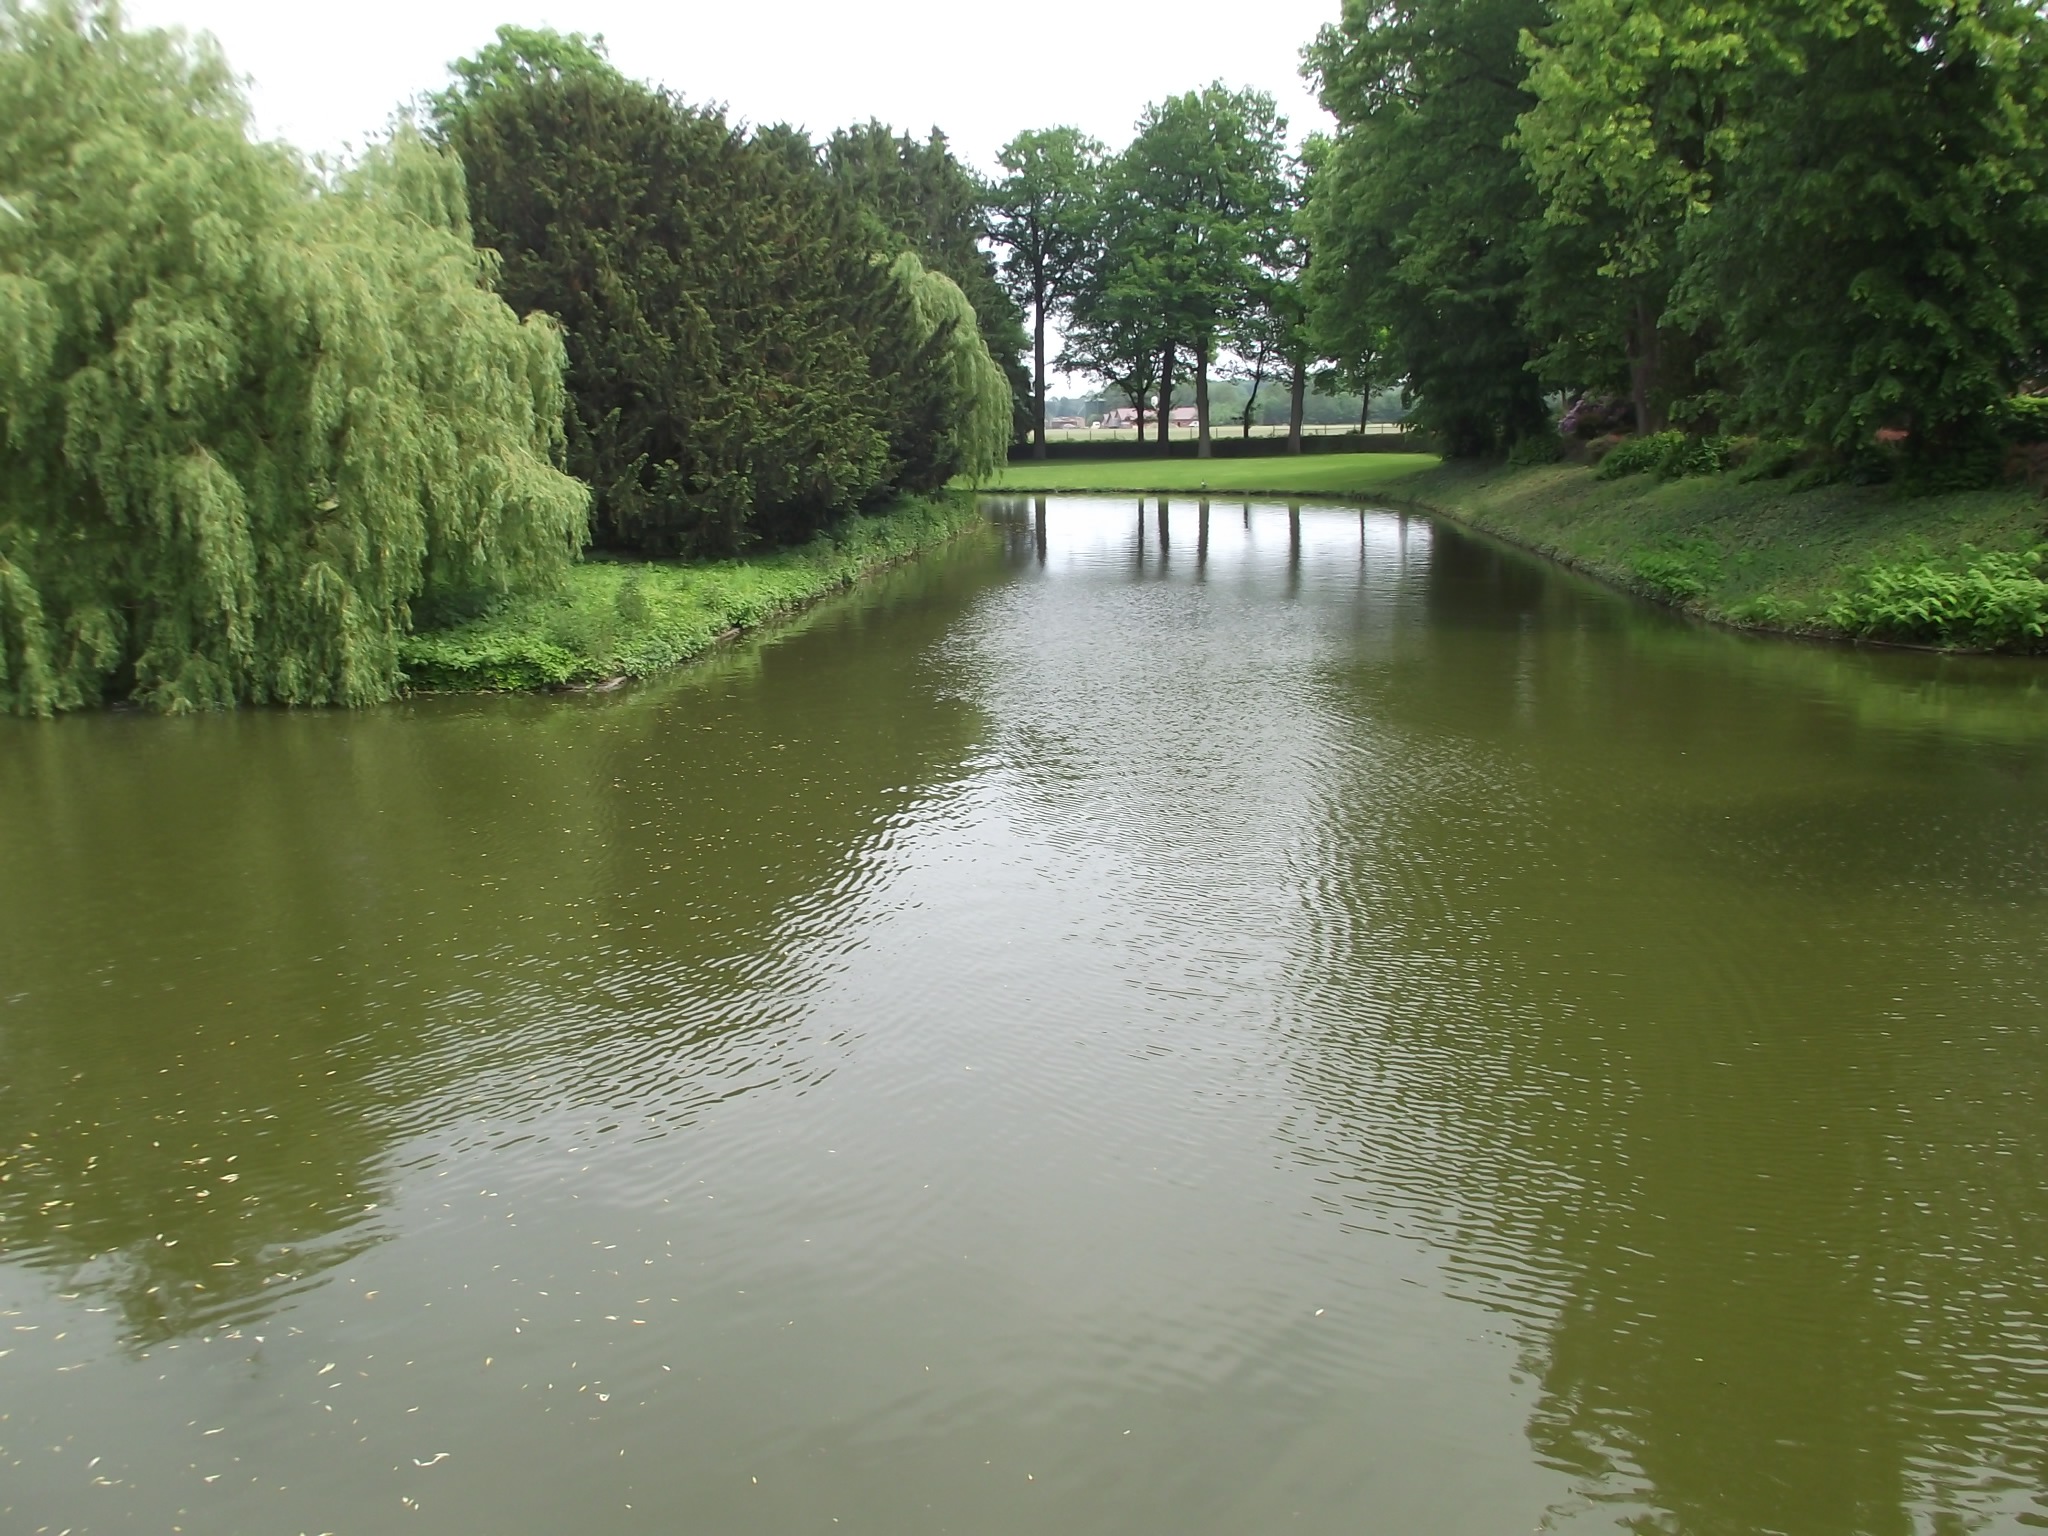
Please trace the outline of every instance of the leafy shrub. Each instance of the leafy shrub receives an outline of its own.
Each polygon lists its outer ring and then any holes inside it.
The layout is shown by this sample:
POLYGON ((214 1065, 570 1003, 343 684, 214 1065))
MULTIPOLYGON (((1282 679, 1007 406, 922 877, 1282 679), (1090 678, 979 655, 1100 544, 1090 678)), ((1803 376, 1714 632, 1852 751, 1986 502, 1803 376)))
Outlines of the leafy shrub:
POLYGON ((1787 628, 1798 624, 1806 618, 1806 609, 1797 601, 1766 593, 1756 595, 1728 609, 1726 615, 1729 620, 1737 624, 1774 628, 1787 628))
POLYGON ((1624 435, 1611 433, 1593 438, 1586 443, 1586 461, 1591 465, 1597 466, 1617 447, 1628 440, 1624 435))
POLYGON ((1563 447, 1558 437, 1549 433, 1532 433, 1517 439, 1508 453, 1507 462, 1511 467, 1534 467, 1557 462, 1562 457, 1563 447))
POLYGON ((1595 472, 1600 479, 1609 480, 1659 469, 1666 455, 1681 447, 1686 439, 1683 433, 1671 431, 1623 439, 1601 458, 1595 472))
POLYGON ((1678 436, 1679 441, 1669 446, 1655 467, 1660 478, 1680 478, 1722 473, 1730 465, 1735 445, 1734 439, 1719 435, 1702 435, 1660 434, 1660 436, 1678 436))
POLYGON ((1872 566, 1864 572, 1858 590, 1838 596, 1825 612, 1829 623, 1851 635, 1991 649, 2036 650, 2048 633, 2048 584, 2039 575, 2043 547, 2020 554, 1994 552, 1976 557, 1963 571, 1945 570, 1931 563, 1872 566))
POLYGON ((1792 474, 1788 488, 1796 494, 1838 484, 1850 477, 1850 470, 1843 462, 1833 459, 1818 459, 1792 474))
POLYGON ((1782 478, 1791 473, 1796 466, 1803 447, 1797 440, 1763 438, 1751 445, 1740 466, 1738 480, 1749 482, 1782 478))
POLYGON ((2009 398, 2005 403, 2000 424, 2002 438, 2011 443, 2048 443, 2048 395, 2022 395, 2009 398))
POLYGON ((1635 551, 1629 558, 1629 567, 1637 582, 1656 595, 1675 602, 1686 602, 1704 596, 1721 576, 1721 564, 1718 551, 1708 544, 1696 542, 1676 549, 1635 551))

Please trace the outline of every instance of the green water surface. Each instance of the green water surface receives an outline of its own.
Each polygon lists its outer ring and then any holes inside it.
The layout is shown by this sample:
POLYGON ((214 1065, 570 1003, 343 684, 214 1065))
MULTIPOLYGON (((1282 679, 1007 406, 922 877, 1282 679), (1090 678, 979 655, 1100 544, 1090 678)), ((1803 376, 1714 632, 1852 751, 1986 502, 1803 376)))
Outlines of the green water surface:
POLYGON ((2037 664, 1813 646, 1706 630, 1428 521, 1334 507, 1062 498, 990 502, 991 528, 704 665, 612 695, 428 698, 375 711, 0 721, 0 1532, 1399 1533, 1939 1533, 2048 1527, 2048 674, 2037 664))

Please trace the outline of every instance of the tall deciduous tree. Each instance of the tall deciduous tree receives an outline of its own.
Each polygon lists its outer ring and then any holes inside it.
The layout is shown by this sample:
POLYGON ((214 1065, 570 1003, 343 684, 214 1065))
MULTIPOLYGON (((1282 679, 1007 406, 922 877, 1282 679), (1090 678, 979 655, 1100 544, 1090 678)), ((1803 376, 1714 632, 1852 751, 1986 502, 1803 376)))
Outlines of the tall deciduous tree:
POLYGON ((1159 383, 1160 338, 1157 319, 1107 292, 1092 274, 1078 292, 1058 363, 1062 371, 1096 377, 1125 398, 1134 410, 1138 441, 1143 441, 1148 411, 1159 383))
POLYGON ((1988 471, 2001 400, 2039 370, 2048 336, 2048 265, 2038 257, 2048 228, 2048 30, 2037 7, 2011 0, 1827 0, 1794 8, 1734 0, 1706 6, 1670 0, 1559 0, 1555 21, 1528 41, 1535 106, 1522 119, 1519 140, 1547 200, 1546 224, 1577 228, 1582 266, 1596 246, 1598 266, 1587 278, 1627 296, 1618 307, 1642 426, 1658 425, 1657 395, 1677 392, 1684 372, 1665 356, 1679 337, 1684 361, 1706 348, 1716 403, 1741 424, 1820 439, 1851 455, 1865 454, 1878 427, 1906 429, 1909 459, 1988 471))
POLYGON ((1744 93, 1744 126, 1710 213, 1687 228, 1690 259, 1673 307, 1686 318, 1711 317, 1720 330, 1731 408, 1739 422, 1828 442, 1851 457, 1865 455, 1878 428, 1904 429, 1908 479, 1932 485, 1984 480, 1998 471, 1997 428, 2004 400, 2048 370, 2048 27, 2038 6, 2008 0, 1890 1, 1794 11, 1744 93))
POLYGON ((396 653, 414 604, 556 578, 584 538, 586 492, 551 464, 560 446, 562 341, 546 319, 522 323, 489 286, 493 266, 471 246, 459 166, 405 134, 326 184, 283 147, 250 141, 246 108, 220 55, 162 32, 125 30, 116 10, 61 3, 34 10, 9 0, 0 11, 0 377, 0 706, 39 713, 127 695, 170 710, 254 701, 358 704, 389 696, 401 682, 396 653))
POLYGON ((1035 457, 1045 458, 1046 338, 1049 317, 1069 310, 1080 289, 1094 252, 1104 146, 1073 127, 1021 132, 1000 150, 997 158, 1005 174, 987 189, 987 230, 992 241, 1006 253, 1001 269, 1005 287, 1030 320, 1032 344, 1031 426, 1035 457))
POLYGON ((1547 415, 1531 363, 1540 349, 1523 322, 1529 269, 1523 233, 1542 207, 1519 153, 1506 143, 1527 105, 1520 38, 1548 18, 1540 0, 1345 0, 1341 22, 1324 28, 1304 56, 1324 104, 1340 124, 1320 171, 1307 222, 1315 253, 1319 329, 1327 336, 1348 336, 1345 354, 1377 333, 1391 339, 1397 372, 1419 399, 1416 415, 1455 457, 1494 451, 1546 426, 1547 415))
POLYGON ((1531 259, 1530 316, 1552 339, 1548 371, 1557 379, 1599 369, 1597 336, 1619 342, 1639 433, 1662 429, 1674 399, 1692 393, 1699 340, 1668 315, 1669 298, 1682 266, 1681 237, 1688 224, 1705 214, 1745 122, 1742 99, 1778 43, 1754 6, 1627 0, 1561 0, 1549 25, 1524 40, 1534 104, 1520 119, 1515 138, 1543 201, 1541 217, 1524 238, 1531 259))
MULTIPOLYGON (((1199 456, 1211 452, 1208 377, 1220 343, 1252 307, 1277 258, 1276 241, 1286 219, 1285 124, 1269 95, 1253 90, 1231 91, 1219 82, 1147 107, 1136 136, 1119 161, 1117 234, 1109 254, 1111 287, 1158 310, 1168 340, 1185 348, 1195 369, 1199 456)), ((1162 347, 1163 373, 1171 372, 1172 353, 1162 347)))

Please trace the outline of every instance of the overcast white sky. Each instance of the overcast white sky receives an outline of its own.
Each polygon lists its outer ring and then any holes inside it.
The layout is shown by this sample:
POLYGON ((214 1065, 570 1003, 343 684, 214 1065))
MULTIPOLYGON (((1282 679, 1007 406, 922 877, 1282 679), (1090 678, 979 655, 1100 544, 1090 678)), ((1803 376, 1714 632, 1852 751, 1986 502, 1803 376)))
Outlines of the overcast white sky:
POLYGON ((935 124, 947 132, 962 158, 987 171, 998 146, 1019 129, 1072 122, 1117 148, 1146 102, 1214 80, 1271 91, 1298 135, 1323 120, 1298 73, 1299 48, 1338 10, 1338 0, 1176 0, 1175 4, 1014 6, 922 0, 723 0, 656 4, 619 0, 417 0, 308 5, 272 0, 129 0, 131 22, 213 32, 249 84, 260 130, 313 151, 334 151, 382 131, 397 103, 443 83, 446 61, 476 50, 504 21, 605 35, 613 61, 627 74, 664 84, 694 102, 721 101, 750 123, 790 120, 821 136, 834 127, 872 116, 920 135, 935 124))

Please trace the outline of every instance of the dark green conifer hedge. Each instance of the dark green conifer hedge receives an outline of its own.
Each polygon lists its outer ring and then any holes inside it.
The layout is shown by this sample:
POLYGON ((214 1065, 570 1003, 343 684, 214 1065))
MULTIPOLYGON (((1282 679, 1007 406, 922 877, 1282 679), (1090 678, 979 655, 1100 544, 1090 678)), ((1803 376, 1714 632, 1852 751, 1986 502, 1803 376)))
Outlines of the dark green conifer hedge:
POLYGON ((748 137, 722 117, 617 74, 581 40, 537 34, 512 40, 540 57, 513 71, 457 70, 469 87, 437 101, 437 130, 465 164, 478 243, 499 253, 506 299, 560 318, 569 353, 568 467, 594 488, 593 538, 603 547, 659 555, 728 554, 756 544, 799 542, 830 520, 897 490, 930 490, 959 472, 993 468, 985 418, 999 411, 1007 439, 1009 392, 981 345, 972 308, 938 290, 956 287, 877 236, 857 201, 834 189, 803 136, 781 127, 748 137))

